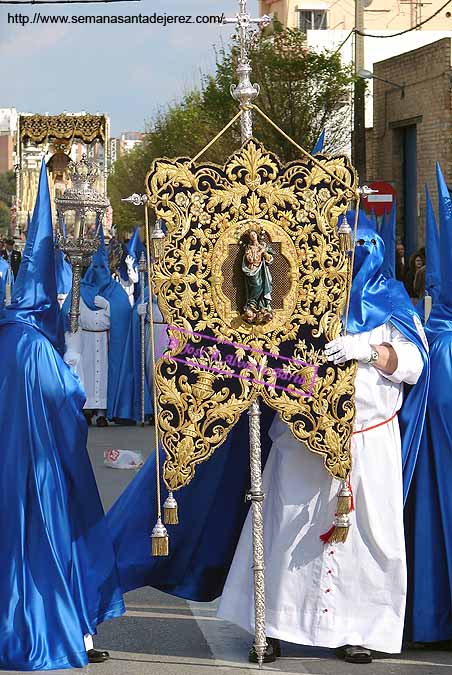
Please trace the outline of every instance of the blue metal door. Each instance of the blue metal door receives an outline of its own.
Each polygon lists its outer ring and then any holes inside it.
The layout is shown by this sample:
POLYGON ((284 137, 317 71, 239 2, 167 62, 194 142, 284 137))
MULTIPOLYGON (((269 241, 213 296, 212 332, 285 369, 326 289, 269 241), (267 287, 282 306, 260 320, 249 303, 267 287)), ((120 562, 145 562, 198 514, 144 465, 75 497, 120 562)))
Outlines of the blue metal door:
POLYGON ((417 249, 417 186, 417 158, 416 135, 416 124, 403 128, 403 183, 404 197, 403 201, 404 207, 404 236, 406 257, 409 258, 417 249))

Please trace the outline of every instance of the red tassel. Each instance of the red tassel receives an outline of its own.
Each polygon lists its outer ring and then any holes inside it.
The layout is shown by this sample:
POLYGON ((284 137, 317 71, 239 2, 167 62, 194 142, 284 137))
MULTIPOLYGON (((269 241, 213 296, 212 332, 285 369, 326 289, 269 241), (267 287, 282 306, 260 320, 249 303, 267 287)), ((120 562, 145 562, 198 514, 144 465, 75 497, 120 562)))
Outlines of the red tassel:
POLYGON ((333 526, 325 533, 321 535, 320 536, 321 542, 322 540, 324 544, 327 544, 329 541, 335 529, 335 525, 333 523, 333 526))
POLYGON ((350 490, 351 494, 351 503, 350 512, 354 511, 355 508, 354 503, 354 497, 352 487, 350 481, 348 481, 348 486, 350 490))

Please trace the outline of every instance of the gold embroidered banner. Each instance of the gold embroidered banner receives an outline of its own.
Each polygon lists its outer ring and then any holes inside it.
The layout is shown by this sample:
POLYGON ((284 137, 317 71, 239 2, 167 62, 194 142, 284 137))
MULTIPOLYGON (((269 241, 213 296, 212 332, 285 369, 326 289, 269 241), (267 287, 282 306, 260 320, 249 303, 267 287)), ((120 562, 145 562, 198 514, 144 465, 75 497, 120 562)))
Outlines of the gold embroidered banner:
POLYGON ((158 423, 165 452, 164 479, 169 490, 179 490, 193 478, 197 464, 208 459, 257 395, 286 420, 295 437, 323 457, 326 470, 334 477, 345 478, 351 468, 350 444, 354 414, 354 380, 356 365, 333 366, 323 356, 324 344, 338 336, 347 296, 348 258, 340 247, 336 224, 356 192, 356 175, 346 157, 304 159, 282 166, 277 157, 254 140, 249 140, 221 167, 210 164, 191 165, 189 159, 155 161, 146 179, 150 205, 168 226, 163 254, 154 265, 153 281, 162 315, 169 326, 170 348, 156 366, 159 407, 158 423))

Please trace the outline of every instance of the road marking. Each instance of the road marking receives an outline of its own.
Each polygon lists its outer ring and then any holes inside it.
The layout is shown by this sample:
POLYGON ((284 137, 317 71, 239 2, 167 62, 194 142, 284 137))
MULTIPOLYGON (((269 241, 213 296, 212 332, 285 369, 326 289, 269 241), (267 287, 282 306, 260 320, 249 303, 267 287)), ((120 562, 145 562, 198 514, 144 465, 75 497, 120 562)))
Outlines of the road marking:
POLYGON ((213 621, 220 622, 221 620, 215 616, 202 616, 190 614, 183 614, 169 613, 149 611, 137 610, 131 610, 127 607, 126 616, 146 618, 178 619, 194 621, 213 621))

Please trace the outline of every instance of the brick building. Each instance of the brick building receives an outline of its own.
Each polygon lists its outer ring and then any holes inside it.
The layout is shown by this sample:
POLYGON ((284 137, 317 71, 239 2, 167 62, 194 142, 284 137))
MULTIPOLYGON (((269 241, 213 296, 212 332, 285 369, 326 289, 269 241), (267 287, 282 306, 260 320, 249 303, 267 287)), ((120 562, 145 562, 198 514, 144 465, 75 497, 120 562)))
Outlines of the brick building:
POLYGON ((439 161, 446 179, 452 186, 452 85, 451 38, 445 38, 420 48, 374 64, 374 76, 405 86, 403 90, 379 80, 374 80, 373 114, 374 126, 368 133, 367 159, 368 163, 367 179, 394 181, 397 192, 397 218, 399 233, 404 239, 408 255, 424 243, 425 215, 425 197, 424 184, 428 183, 435 205, 437 198, 435 171, 435 162, 439 161))

